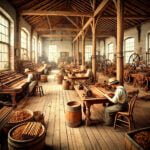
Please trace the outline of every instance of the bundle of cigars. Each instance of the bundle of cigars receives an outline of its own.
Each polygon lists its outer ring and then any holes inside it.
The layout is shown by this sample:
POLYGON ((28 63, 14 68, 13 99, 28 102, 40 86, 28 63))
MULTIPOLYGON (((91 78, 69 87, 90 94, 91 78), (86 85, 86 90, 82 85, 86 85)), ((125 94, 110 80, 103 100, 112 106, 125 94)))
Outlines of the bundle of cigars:
POLYGON ((25 127, 25 128, 22 133, 22 137, 24 140, 33 138, 38 137, 42 127, 41 124, 42 123, 36 122, 28 122, 26 126, 25 127))
POLYGON ((0 122, 4 120, 8 115, 12 109, 11 107, 7 107, 5 106, 1 108, 0 111, 0 122))
POLYGON ((12 138, 14 138, 16 140, 27 140, 35 138, 38 138, 42 131, 42 124, 38 122, 29 122, 27 123, 22 125, 18 127, 14 130, 12 134, 12 138))

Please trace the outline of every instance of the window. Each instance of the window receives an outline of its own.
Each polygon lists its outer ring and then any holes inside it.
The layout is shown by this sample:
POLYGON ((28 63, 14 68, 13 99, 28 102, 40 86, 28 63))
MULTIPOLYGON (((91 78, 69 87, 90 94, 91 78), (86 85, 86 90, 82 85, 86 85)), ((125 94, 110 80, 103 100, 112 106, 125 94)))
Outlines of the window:
POLYGON ((147 44, 146 57, 146 64, 149 65, 150 63, 150 33, 148 33, 147 36, 147 44))
POLYGON ((36 48, 36 38, 34 36, 32 39, 32 55, 31 53, 32 57, 32 61, 35 62, 35 56, 36 52, 35 54, 36 48))
POLYGON ((108 59, 112 61, 113 61, 114 57, 114 47, 113 43, 109 43, 111 44, 108 44, 108 59))
POLYGON ((49 45, 48 58, 49 61, 52 62, 57 62, 58 58, 59 58, 59 54, 57 49, 57 45, 49 45))
POLYGON ((129 58, 130 56, 134 51, 134 47, 135 43, 134 42, 134 38, 128 38, 126 39, 125 40, 124 54, 124 62, 127 63, 128 63, 129 58))
POLYGON ((85 61, 91 61, 92 51, 92 45, 86 45, 85 48, 85 61))
POLYGON ((148 41, 148 50, 146 51, 150 52, 150 34, 149 32, 147 36, 149 37, 147 37, 148 41))
POLYGON ((9 22, 5 17, 0 14, 0 70, 5 70, 9 69, 9 45, 10 47, 9 38, 9 32, 10 26, 9 22))
POLYGON ((21 59, 24 60, 28 60, 28 35, 26 31, 22 29, 21 30, 21 59))

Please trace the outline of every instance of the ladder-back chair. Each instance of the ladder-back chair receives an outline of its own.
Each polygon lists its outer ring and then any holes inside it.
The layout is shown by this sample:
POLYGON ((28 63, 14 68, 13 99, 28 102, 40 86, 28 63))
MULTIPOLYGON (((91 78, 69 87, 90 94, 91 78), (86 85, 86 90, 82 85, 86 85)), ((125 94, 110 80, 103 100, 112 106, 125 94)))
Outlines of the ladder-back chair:
POLYGON ((135 102, 137 99, 139 91, 137 90, 132 93, 132 98, 129 100, 128 105, 128 111, 126 112, 117 112, 116 116, 115 114, 114 128, 116 128, 116 126, 120 127, 125 126, 129 128, 129 130, 133 129, 131 128, 134 127, 133 113, 134 105, 135 107, 135 102))

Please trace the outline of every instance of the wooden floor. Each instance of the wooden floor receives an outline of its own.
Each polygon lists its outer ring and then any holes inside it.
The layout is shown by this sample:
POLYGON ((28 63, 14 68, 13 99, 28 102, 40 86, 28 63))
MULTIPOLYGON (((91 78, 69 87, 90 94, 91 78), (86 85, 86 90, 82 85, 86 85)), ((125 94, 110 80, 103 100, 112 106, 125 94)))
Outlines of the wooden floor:
MULTIPOLYGON (((92 117, 100 120, 100 123, 93 126, 85 126, 84 121, 84 115, 83 118, 83 122, 81 126, 77 128, 71 128, 66 125, 65 121, 66 103, 69 101, 75 100, 79 101, 79 98, 74 90, 63 90, 61 85, 58 85, 55 80, 54 75, 54 71, 53 74, 49 76, 49 82, 42 84, 45 94, 46 95, 42 97, 38 96, 31 97, 27 100, 21 100, 17 108, 27 108, 34 111, 42 111, 45 116, 45 120, 47 128, 46 141, 46 149, 54 149, 61 150, 59 149, 70 150, 107 150, 125 150, 124 137, 126 130, 118 129, 115 130, 111 127, 104 126, 102 120, 102 116, 104 108, 100 105, 94 105, 92 108, 92 117)), ((136 105, 135 114, 136 121, 141 120, 140 122, 136 122, 136 126, 140 127, 149 126, 150 124, 150 115, 149 117, 150 111, 150 102, 142 102, 142 106, 139 100, 136 105), (146 112, 147 115, 140 115, 144 113, 142 111, 146 112), (143 117, 139 119, 138 115, 143 117), (146 107, 145 109, 142 107, 146 107)))

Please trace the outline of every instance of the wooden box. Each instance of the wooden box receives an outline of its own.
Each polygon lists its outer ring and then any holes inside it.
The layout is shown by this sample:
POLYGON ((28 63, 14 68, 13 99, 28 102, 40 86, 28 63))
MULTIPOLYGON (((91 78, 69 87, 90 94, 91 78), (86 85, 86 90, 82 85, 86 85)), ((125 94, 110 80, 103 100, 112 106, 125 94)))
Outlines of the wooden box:
MULTIPOLYGON (((127 133, 126 132, 125 139, 125 149, 128 150, 146 150, 150 149, 150 136, 148 137, 148 141, 146 142, 146 146, 148 142, 148 148, 145 148, 139 144, 135 141, 134 136, 138 134, 136 133, 142 133, 142 131, 148 131, 149 136, 150 134, 150 127, 145 127, 147 128, 143 128, 131 131, 127 133)), ((142 137, 141 139, 143 139, 142 137)))

